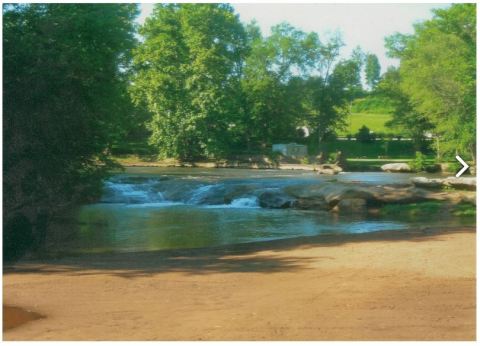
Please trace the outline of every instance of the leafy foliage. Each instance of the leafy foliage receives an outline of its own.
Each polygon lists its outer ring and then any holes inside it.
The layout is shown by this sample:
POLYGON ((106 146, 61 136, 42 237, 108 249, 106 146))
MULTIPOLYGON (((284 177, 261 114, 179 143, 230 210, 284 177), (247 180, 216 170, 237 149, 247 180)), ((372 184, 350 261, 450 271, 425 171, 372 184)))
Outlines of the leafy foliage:
POLYGON ((435 10, 435 15, 433 19, 415 26, 415 34, 408 36, 398 34, 387 39, 387 46, 390 50, 390 55, 401 58, 399 74, 400 78, 400 89, 409 99, 412 110, 434 125, 434 131, 439 137, 442 152, 448 154, 457 152, 469 153, 475 160, 476 62, 476 4, 454 4, 450 8, 435 10))
POLYGON ((371 90, 375 89, 375 88, 378 83, 380 79, 381 68, 380 65, 379 61, 376 55, 374 54, 367 54, 365 60, 365 75, 367 84, 370 88, 371 90))
POLYGON ((9 243, 11 232, 17 231, 38 236, 30 227, 38 229, 43 222, 38 221, 56 210, 90 195, 98 193, 102 177, 113 164, 108 157, 108 148, 121 134, 129 109, 129 100, 126 90, 126 76, 129 64, 129 52, 135 43, 133 19, 138 11, 136 5, 20 4, 16 5, 5 5, 3 30, 4 60, 4 152, 4 226, 6 256, 14 256, 16 244, 9 243))
POLYGON ((413 102, 407 94, 401 89, 401 76, 399 70, 395 68, 389 68, 387 72, 383 75, 381 82, 377 85, 377 93, 383 97, 389 99, 393 110, 392 114, 393 118, 386 125, 392 128, 398 128, 409 137, 412 138, 417 149, 420 150, 424 145, 425 134, 432 131, 434 127, 430 120, 422 113, 417 110, 413 102))
POLYGON ((410 162, 410 167, 411 167, 413 171, 418 172, 425 171, 429 162, 427 156, 423 154, 419 151, 418 150, 415 154, 415 159, 410 162))
POLYGON ((145 104, 153 116, 148 125, 152 133, 150 142, 158 148, 162 157, 176 157, 187 160, 203 156, 219 155, 227 149, 235 135, 235 127, 242 115, 240 81, 243 60, 246 53, 246 33, 230 5, 216 4, 158 4, 140 31, 145 40, 134 52, 135 75, 131 90, 132 96, 137 105, 145 104))

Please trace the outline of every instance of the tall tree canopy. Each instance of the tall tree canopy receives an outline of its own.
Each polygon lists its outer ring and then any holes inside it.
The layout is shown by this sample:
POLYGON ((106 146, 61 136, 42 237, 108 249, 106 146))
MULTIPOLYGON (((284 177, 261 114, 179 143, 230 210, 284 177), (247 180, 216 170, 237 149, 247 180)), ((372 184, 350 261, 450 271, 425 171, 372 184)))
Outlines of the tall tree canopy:
POLYGON ((411 35, 403 35, 397 34, 385 40, 391 56, 400 57, 400 84, 402 92, 409 97, 416 112, 423 114, 426 119, 433 124, 435 133, 439 136, 442 153, 452 153, 456 151, 470 154, 475 161, 475 153, 476 133, 475 129, 476 109, 476 4, 454 4, 450 8, 435 10, 433 19, 415 26, 415 33, 411 35))
POLYGON ((376 55, 374 54, 367 54, 365 60, 365 74, 366 82, 370 89, 371 90, 375 89, 375 88, 378 83, 380 79, 381 69, 379 61, 376 55))
POLYGON ((189 159, 219 155, 228 148, 235 131, 235 125, 241 115, 242 110, 240 100, 240 78, 247 47, 245 30, 230 5, 218 4, 160 4, 155 6, 152 16, 148 18, 139 33, 145 38, 143 42, 134 52, 135 75, 131 90, 133 100, 138 104, 145 104, 153 116, 148 126, 152 132, 150 142, 159 148, 161 156, 189 159))
POLYGON ((129 64, 129 52, 135 43, 133 20, 137 13, 137 5, 111 4, 20 4, 16 5, 5 5, 3 9, 3 73, 3 99, 4 173, 3 177, 4 205, 4 256, 14 256, 21 237, 25 237, 24 245, 35 236, 35 226, 40 226, 39 215, 43 218, 58 208, 78 200, 98 189, 102 175, 112 165, 106 154, 110 145, 115 141, 124 121, 129 100, 126 91, 126 74, 129 64))
POLYGON ((320 43, 317 35, 313 33, 307 34, 285 23, 272 27, 272 32, 270 36, 265 38, 260 34, 259 28, 253 23, 248 26, 250 49, 250 53, 245 62, 244 72, 242 78, 242 89, 245 96, 245 138, 247 147, 271 144, 276 140, 288 140, 295 136, 297 126, 301 124, 304 114, 302 103, 303 98, 302 91, 304 87, 303 81, 315 66, 319 59, 320 50, 320 43))

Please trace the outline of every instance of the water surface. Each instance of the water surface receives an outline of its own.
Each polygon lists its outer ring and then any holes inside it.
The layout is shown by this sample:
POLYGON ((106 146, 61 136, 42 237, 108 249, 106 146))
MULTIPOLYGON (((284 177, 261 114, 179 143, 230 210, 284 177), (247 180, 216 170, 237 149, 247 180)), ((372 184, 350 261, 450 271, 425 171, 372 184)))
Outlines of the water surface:
POLYGON ((50 241, 50 251, 64 251, 85 253, 102 252, 142 251, 165 249, 192 248, 327 234, 346 234, 372 232, 388 230, 399 231, 424 225, 448 225, 460 222, 447 217, 409 220, 368 216, 340 215, 322 211, 305 211, 290 209, 265 209, 258 206, 258 195, 265 191, 280 189, 286 186, 296 186, 321 183, 330 181, 375 184, 408 184, 412 174, 379 173, 345 173, 334 176, 318 175, 313 172, 300 171, 231 169, 214 169, 135 167, 114 176, 105 182, 103 195, 99 203, 83 206, 65 218, 58 225, 59 232, 53 232, 50 241))

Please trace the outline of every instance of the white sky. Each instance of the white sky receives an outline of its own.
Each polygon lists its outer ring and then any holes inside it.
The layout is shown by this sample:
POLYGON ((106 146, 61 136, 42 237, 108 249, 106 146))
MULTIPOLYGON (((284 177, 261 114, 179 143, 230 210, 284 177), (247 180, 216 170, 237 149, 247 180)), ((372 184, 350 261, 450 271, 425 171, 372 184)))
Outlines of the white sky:
MULTIPOLYGON (((385 54, 384 38, 396 32, 405 33, 413 33, 413 23, 432 18, 432 8, 446 8, 449 4, 436 4, 432 3, 416 4, 409 3, 397 4, 267 4, 257 4, 253 3, 245 4, 234 3, 233 7, 240 16, 240 21, 247 23, 255 18, 264 35, 269 35, 270 27, 285 21, 297 28, 307 32, 313 31, 318 33, 321 40, 330 32, 340 31, 346 45, 342 50, 341 55, 346 58, 357 45, 361 47, 363 51, 373 53, 378 56, 383 73, 389 65, 398 65, 398 60, 387 58, 385 54)), ((138 20, 141 24, 152 11, 153 4, 142 3, 141 8, 141 14, 138 20)))

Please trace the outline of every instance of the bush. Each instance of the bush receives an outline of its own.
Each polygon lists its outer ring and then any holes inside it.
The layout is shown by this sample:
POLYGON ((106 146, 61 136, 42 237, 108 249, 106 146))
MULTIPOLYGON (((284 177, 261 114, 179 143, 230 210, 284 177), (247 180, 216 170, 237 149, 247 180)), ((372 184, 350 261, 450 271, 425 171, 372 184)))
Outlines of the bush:
POLYGON ((415 159, 410 162, 410 166, 415 172, 425 171, 428 165, 428 161, 426 155, 425 155, 418 151, 416 151, 415 155, 415 159))
POLYGON ((357 141, 361 142, 362 143, 368 143, 372 141, 373 139, 373 137, 370 132, 370 129, 364 125, 359 129, 359 130, 356 135, 357 141))

